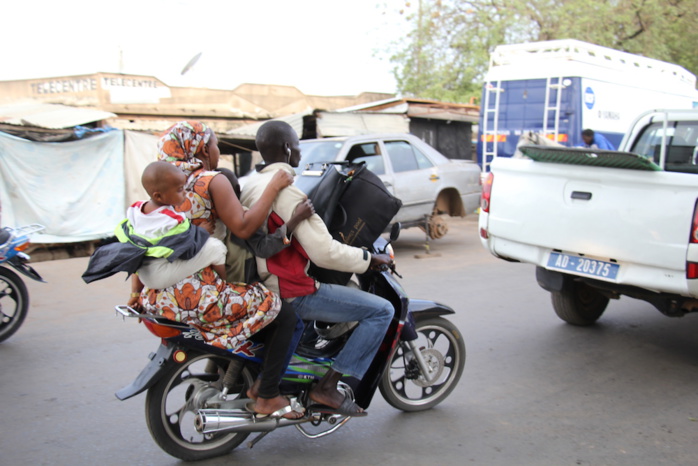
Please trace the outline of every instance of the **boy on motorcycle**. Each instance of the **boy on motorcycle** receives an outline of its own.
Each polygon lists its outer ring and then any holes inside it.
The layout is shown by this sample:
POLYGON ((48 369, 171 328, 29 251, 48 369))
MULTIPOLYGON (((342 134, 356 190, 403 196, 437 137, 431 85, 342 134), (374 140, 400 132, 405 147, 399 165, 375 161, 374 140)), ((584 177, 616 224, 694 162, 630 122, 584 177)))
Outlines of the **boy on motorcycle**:
MULTIPOLYGON (((138 272, 144 275, 150 288, 164 288, 209 265, 219 274, 225 275, 225 246, 220 240, 210 237, 205 230, 194 227, 184 215, 176 212, 173 206, 181 204, 184 199, 183 187, 185 180, 184 174, 176 167, 165 162, 153 162, 146 167, 142 176, 142 184, 150 196, 149 200, 136 202, 127 209, 127 217, 117 228, 115 233, 120 243, 111 243, 97 249, 91 258, 87 268, 82 277, 87 283, 107 277, 121 271, 131 274, 138 272), (151 271, 146 266, 152 261, 161 266, 151 271)), ((135 274, 131 298, 127 304, 132 307, 138 303, 138 293, 144 287, 135 274)))

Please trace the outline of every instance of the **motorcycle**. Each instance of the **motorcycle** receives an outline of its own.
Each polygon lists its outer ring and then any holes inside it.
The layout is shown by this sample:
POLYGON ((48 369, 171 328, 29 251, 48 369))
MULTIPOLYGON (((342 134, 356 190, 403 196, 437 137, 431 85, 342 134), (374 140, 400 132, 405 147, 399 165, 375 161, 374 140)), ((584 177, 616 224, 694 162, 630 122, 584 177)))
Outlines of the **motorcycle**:
MULTIPOLYGON (((319 322, 307 322, 299 344, 280 385, 281 393, 290 397, 291 403, 306 408, 301 419, 257 415, 246 409, 246 392, 257 377, 264 354, 264 347, 257 335, 229 352, 204 343, 197 329, 156 316, 143 314, 123 304, 115 309, 123 317, 138 319, 155 335, 161 338, 161 343, 147 365, 132 383, 116 392, 117 399, 126 400, 146 390, 146 423, 155 442, 167 453, 182 460, 199 460, 225 454, 243 443, 250 434, 257 434, 247 445, 251 448, 266 435, 278 428, 294 426, 307 438, 319 438, 335 432, 350 420, 351 416, 315 411, 307 394, 331 365, 332 358, 338 353, 357 323, 330 324, 319 322)), ((464 369, 466 351, 462 335, 455 325, 443 317, 455 312, 449 307, 432 301, 409 299, 394 275, 398 276, 394 264, 381 270, 370 270, 358 276, 357 287, 390 300, 396 312, 370 368, 361 380, 344 376, 338 388, 364 409, 368 407, 377 389, 391 406, 409 412, 430 409, 444 400, 456 386, 464 369)), ((399 235, 399 223, 391 231, 389 241, 380 236, 373 245, 374 252, 394 254, 391 244, 399 235)))
POLYGON ((44 226, 37 224, 34 224, 15 229, 7 227, 0 229, 0 342, 4 341, 16 332, 22 324, 27 315, 29 307, 29 297, 26 285, 16 273, 5 266, 9 265, 24 275, 40 282, 45 282, 42 278, 28 263, 30 257, 24 252, 30 244, 30 235, 42 230, 44 226))

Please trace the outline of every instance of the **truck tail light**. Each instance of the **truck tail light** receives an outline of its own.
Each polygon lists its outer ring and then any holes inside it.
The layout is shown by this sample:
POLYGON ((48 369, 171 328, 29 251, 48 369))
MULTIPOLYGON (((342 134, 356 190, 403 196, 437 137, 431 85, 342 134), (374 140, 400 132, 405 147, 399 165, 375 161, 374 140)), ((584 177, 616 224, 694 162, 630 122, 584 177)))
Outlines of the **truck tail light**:
MULTIPOLYGON (((698 201, 694 209, 693 216, 693 220, 690 233, 689 244, 698 244, 698 201)), ((686 279, 698 279, 698 263, 686 261, 686 279)))
POLYGON ((698 202, 697 202, 695 207, 694 207, 692 227, 691 228, 691 235, 690 233, 689 243, 695 244, 698 243, 698 202))
MULTIPOLYGON (((490 171, 487 175, 483 182, 482 186, 481 203, 480 207, 483 212, 489 212, 490 207, 491 193, 494 175, 490 171)), ((695 227, 695 221, 694 224, 695 227)))
POLYGON ((694 279, 698 278, 698 263, 692 262, 687 262, 686 267, 686 278, 689 279, 694 279))

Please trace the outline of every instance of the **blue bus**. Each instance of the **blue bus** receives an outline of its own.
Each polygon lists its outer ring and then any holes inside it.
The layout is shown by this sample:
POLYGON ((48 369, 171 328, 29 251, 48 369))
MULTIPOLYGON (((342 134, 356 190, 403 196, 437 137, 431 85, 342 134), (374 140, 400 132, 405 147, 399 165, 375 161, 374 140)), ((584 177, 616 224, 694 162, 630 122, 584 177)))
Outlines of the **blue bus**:
POLYGON ((547 144, 555 143, 570 147, 583 146, 581 131, 590 129, 606 138, 614 147, 618 147, 626 130, 637 115, 652 108, 691 108, 697 106, 696 76, 679 66, 575 40, 559 40, 532 43, 498 46, 492 54, 482 93, 477 149, 478 161, 484 171, 488 171, 489 165, 495 157, 511 157, 524 137, 527 142, 543 141, 547 144))

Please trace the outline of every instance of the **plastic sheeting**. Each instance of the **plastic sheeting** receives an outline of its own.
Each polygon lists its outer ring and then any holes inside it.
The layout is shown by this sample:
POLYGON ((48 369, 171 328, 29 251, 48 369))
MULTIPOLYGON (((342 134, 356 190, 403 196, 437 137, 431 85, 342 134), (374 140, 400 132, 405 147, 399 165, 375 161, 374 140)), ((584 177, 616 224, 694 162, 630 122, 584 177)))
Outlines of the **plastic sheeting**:
POLYGON ((0 133, 0 200, 2 207, 1 225, 15 227, 39 222, 47 228, 41 234, 35 234, 31 241, 37 243, 63 243, 93 240, 111 236, 116 225, 124 218, 125 200, 124 161, 124 135, 122 131, 113 131, 82 140, 62 143, 38 143, 0 133))
POLYGON ((148 196, 141 183, 141 176, 146 166, 157 159, 157 144, 159 137, 155 135, 130 131, 124 131, 125 150, 124 171, 126 194, 126 202, 125 207, 130 205, 137 201, 148 199, 148 196))

